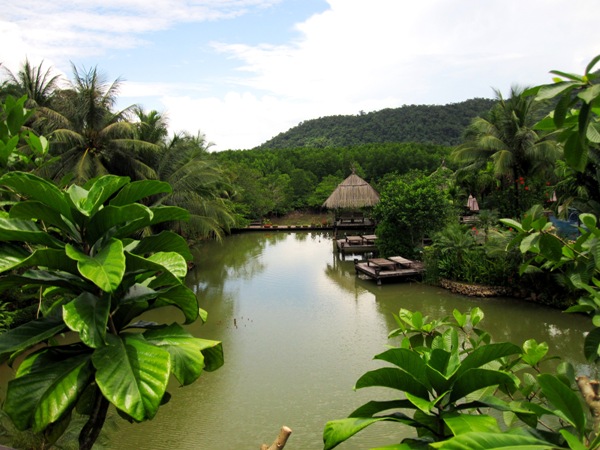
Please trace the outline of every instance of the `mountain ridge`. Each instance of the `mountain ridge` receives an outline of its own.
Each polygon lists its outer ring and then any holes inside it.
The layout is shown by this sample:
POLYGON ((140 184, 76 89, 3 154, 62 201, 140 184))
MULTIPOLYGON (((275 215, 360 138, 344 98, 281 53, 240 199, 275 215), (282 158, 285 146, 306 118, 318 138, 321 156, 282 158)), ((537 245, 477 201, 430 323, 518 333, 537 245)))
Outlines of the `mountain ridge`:
POLYGON ((357 115, 332 115, 304 121, 258 146, 254 149, 298 148, 305 147, 345 147, 369 143, 384 143, 413 142, 452 146, 460 144, 462 134, 473 118, 486 114, 496 102, 496 100, 481 98, 473 98, 462 102, 439 105, 406 105, 396 108, 388 108, 367 113, 361 112, 357 115))

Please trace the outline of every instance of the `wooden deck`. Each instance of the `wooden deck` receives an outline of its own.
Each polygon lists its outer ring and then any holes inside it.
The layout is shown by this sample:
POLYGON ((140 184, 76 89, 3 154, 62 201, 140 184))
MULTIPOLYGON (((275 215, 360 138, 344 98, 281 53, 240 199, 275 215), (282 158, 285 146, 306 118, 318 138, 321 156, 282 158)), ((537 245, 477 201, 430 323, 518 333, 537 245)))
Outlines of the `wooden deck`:
POLYGON ((378 285, 381 285, 383 279, 394 279, 413 278, 420 277, 424 270, 423 262, 409 260, 399 256, 386 258, 373 258, 369 259, 365 262, 354 261, 356 274, 362 274, 376 281, 378 285))
POLYGON ((377 237, 376 235, 364 235, 360 236, 347 236, 340 239, 335 239, 337 251, 344 254, 349 253, 361 253, 374 252, 378 249, 375 244, 377 237))

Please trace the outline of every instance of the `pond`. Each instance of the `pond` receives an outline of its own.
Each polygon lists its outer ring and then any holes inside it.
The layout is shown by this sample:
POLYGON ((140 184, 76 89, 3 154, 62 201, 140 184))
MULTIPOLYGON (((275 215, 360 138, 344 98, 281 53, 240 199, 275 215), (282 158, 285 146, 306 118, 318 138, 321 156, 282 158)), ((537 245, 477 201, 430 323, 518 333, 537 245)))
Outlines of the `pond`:
MULTIPOLYGON (((192 385, 182 388, 173 383, 170 387, 172 400, 160 409, 156 418, 149 422, 131 425, 119 419, 117 431, 111 433, 110 449, 259 449, 262 442, 271 444, 284 424, 293 430, 286 449, 322 449, 322 432, 326 421, 342 418, 369 399, 391 399, 396 392, 373 389, 353 391, 354 382, 365 372, 378 367, 371 357, 385 349, 388 333, 396 327, 392 314, 405 307, 435 317, 451 315, 454 308, 464 311, 479 305, 485 313, 484 324, 495 340, 509 340, 520 344, 529 337, 548 342, 553 352, 585 369, 581 357, 583 333, 588 329, 587 319, 529 303, 508 299, 476 299, 451 294, 442 289, 413 282, 385 283, 381 286, 355 276, 351 255, 342 260, 334 251, 331 236, 325 232, 273 233, 256 232, 230 236, 221 243, 210 242, 194 249, 197 264, 187 280, 210 315, 206 324, 193 324, 190 328, 196 336, 223 341, 226 365, 212 373, 205 373, 192 385)), ((401 425, 383 424, 368 429, 337 448, 362 449, 392 443, 413 434, 401 425)), ((176 311, 155 311, 155 318, 160 321, 181 320, 176 311)))

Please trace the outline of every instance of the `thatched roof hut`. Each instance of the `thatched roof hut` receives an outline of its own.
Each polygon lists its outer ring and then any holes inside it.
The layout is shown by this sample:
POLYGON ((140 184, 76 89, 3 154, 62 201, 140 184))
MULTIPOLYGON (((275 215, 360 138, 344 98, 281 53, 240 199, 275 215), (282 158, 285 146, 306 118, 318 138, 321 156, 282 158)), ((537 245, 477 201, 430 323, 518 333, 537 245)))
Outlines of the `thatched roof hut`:
POLYGON ((353 172, 353 173, 342 182, 337 187, 323 204, 323 207, 330 209, 358 209, 366 207, 371 207, 378 203, 380 199, 379 195, 375 189, 367 182, 353 172))

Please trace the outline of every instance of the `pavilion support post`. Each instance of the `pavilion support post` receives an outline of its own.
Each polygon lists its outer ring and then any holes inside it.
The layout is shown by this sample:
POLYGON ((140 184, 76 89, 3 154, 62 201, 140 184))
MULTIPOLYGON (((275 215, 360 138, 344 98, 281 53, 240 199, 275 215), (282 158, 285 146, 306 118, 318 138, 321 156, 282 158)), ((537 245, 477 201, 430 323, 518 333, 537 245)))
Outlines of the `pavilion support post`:
POLYGON ((262 444, 260 450, 279 450, 283 449, 288 439, 292 432, 290 428, 286 426, 283 426, 280 431, 278 436, 271 446, 269 446, 266 444, 262 444))

